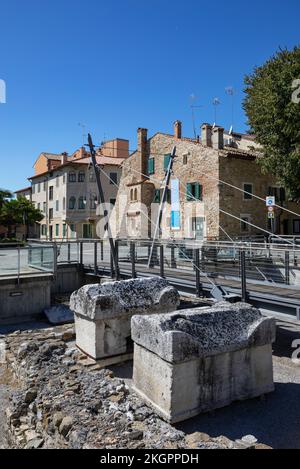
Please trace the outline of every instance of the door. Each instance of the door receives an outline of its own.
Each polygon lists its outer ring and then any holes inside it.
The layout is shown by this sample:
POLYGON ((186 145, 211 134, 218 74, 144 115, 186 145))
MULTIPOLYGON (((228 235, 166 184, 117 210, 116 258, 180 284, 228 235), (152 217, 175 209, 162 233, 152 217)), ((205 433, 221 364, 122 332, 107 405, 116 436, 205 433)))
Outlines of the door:
POLYGON ((84 239, 88 239, 92 238, 92 226, 89 224, 83 224, 83 237, 84 239))
POLYGON ((202 240, 204 236, 204 218, 202 217, 198 217, 193 219, 193 230, 195 238, 195 239, 200 240, 200 239, 202 240))

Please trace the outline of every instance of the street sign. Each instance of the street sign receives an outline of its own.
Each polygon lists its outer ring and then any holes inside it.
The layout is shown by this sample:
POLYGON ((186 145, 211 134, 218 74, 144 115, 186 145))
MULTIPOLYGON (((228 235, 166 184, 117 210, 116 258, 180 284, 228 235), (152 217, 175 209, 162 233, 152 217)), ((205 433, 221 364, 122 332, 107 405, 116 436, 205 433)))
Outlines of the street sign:
POLYGON ((273 196, 267 196, 266 199, 266 206, 272 206, 272 207, 276 205, 275 201, 275 197, 273 196))
POLYGON ((269 212, 273 212, 274 211, 274 207, 272 206, 268 206, 268 210, 269 212))
POLYGON ((275 217, 275 216, 274 212, 268 212, 268 219, 274 219, 275 217))

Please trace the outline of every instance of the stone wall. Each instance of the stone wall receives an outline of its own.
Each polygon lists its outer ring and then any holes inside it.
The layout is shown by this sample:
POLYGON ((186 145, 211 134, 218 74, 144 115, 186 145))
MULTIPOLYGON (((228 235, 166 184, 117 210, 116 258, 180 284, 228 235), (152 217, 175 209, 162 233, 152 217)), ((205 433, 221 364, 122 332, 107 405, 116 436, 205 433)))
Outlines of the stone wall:
MULTIPOLYGON (((244 183, 252 183, 254 194, 264 199, 263 202, 254 197, 250 200, 244 200, 244 194, 237 190, 224 184, 220 184, 220 209, 230 213, 237 217, 244 215, 250 215, 250 222, 268 231, 267 214, 267 208, 265 202, 269 187, 277 187, 276 179, 270 174, 262 174, 260 166, 255 159, 220 156, 220 179, 242 189, 244 183)), ((240 221, 224 214, 220 212, 220 224, 230 236, 238 235, 242 234, 240 221)), ((289 220, 289 234, 292 234, 292 220, 298 217, 280 209, 276 209, 275 214, 280 217, 280 231, 283 235, 283 226, 284 220, 289 220)), ((285 205, 288 209, 299 213, 300 209, 299 204, 291 202, 286 202, 285 205)), ((254 234, 265 235, 262 231, 253 227, 249 227, 249 234, 254 234)), ((281 204, 277 200, 276 203, 281 204)))
MULTIPOLYGON (((139 174, 141 165, 141 152, 137 151, 127 160, 123 163, 123 170, 116 207, 117 234, 122 236, 121 224, 126 225, 127 219, 135 219, 137 227, 135 237, 141 237, 141 222, 145 215, 141 213, 141 202, 148 207, 148 214, 151 215, 150 207, 154 196, 154 190, 160 188, 165 175, 164 164, 164 155, 171 153, 176 144, 176 157, 173 168, 172 178, 178 178, 180 182, 181 216, 181 229, 175 231, 170 228, 171 206, 168 202, 162 221, 163 238, 186 238, 191 230, 191 218, 196 217, 206 217, 205 236, 212 238, 218 235, 218 212, 219 194, 218 181, 207 176, 212 175, 218 178, 219 171, 218 166, 218 152, 189 139, 176 139, 169 135, 159 133, 148 140, 147 151, 144 157, 147 162, 149 157, 155 159, 155 173, 149 177, 148 182, 139 174), (186 201, 186 183, 199 182, 203 187, 203 201, 186 201), (137 189, 137 200, 130 201, 131 189, 137 189), (186 157, 187 164, 183 164, 186 157), (183 230, 185 224, 187 229, 183 230)), ((134 229, 128 234, 134 238, 134 229)), ((154 223, 157 217, 153 217, 154 223)), ((146 163, 142 167, 147 167, 146 163)))
POLYGON ((236 443, 223 436, 214 438, 202 433, 185 434, 163 421, 148 407, 138 397, 122 379, 115 378, 113 372, 100 366, 80 354, 74 347, 74 329, 68 325, 49 329, 23 332, 18 331, 5 337, 7 366, 13 371, 17 381, 6 412, 11 444, 13 448, 78 449, 135 449, 139 448, 156 449, 181 449, 185 448, 202 449, 261 448, 265 446, 256 444, 256 439, 247 437, 236 443))

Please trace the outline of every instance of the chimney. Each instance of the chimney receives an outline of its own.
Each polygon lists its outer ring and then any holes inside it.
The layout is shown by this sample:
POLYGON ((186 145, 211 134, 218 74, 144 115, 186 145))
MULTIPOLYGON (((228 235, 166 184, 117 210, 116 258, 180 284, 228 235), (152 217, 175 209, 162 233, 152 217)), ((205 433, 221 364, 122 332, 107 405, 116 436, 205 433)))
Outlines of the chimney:
POLYGON ((174 123, 174 137, 177 139, 181 139, 182 137, 182 122, 178 120, 177 119, 174 123))
POLYGON ((79 151, 79 155, 78 158, 81 159, 85 157, 86 156, 86 152, 84 147, 80 147, 79 151))
POLYGON ((63 152, 61 155, 61 164, 63 165, 67 163, 68 161, 68 154, 67 152, 63 152))
POLYGON ((213 129, 212 138, 212 145, 214 149, 223 149, 224 147, 224 128, 220 127, 216 127, 213 129))
POLYGON ((145 175, 147 174, 147 134, 148 130, 144 128, 138 128, 138 139, 137 137, 138 142, 139 164, 138 169, 141 173, 140 177, 142 180, 145 179, 145 175))
POLYGON ((212 127, 210 124, 206 123, 204 123, 201 128, 201 140, 203 145, 206 146, 211 147, 212 145, 212 127))

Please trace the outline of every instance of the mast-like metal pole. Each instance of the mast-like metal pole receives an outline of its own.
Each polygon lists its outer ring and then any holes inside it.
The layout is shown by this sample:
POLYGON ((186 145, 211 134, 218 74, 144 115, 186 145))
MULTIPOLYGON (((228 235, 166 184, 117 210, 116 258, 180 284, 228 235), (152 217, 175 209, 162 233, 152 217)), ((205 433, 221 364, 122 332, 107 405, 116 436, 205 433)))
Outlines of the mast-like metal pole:
POLYGON ((154 234, 150 252, 148 263, 148 267, 152 266, 151 265, 155 243, 156 238, 160 231, 161 225, 162 216, 165 203, 169 184, 171 176, 174 160, 176 156, 176 147, 174 147, 171 154, 170 159, 166 173, 165 178, 165 184, 161 201, 154 234))
POLYGON ((97 166, 96 155, 95 147, 94 147, 91 135, 88 133, 88 145, 90 149, 91 158, 95 173, 95 176, 100 198, 100 202, 103 206, 104 210, 104 217, 105 225, 104 230, 108 232, 108 236, 109 240, 113 263, 115 270, 116 275, 118 278, 118 264, 115 245, 112 235, 110 227, 108 212, 105 208, 105 202, 104 195, 101 182, 100 173, 97 166))

